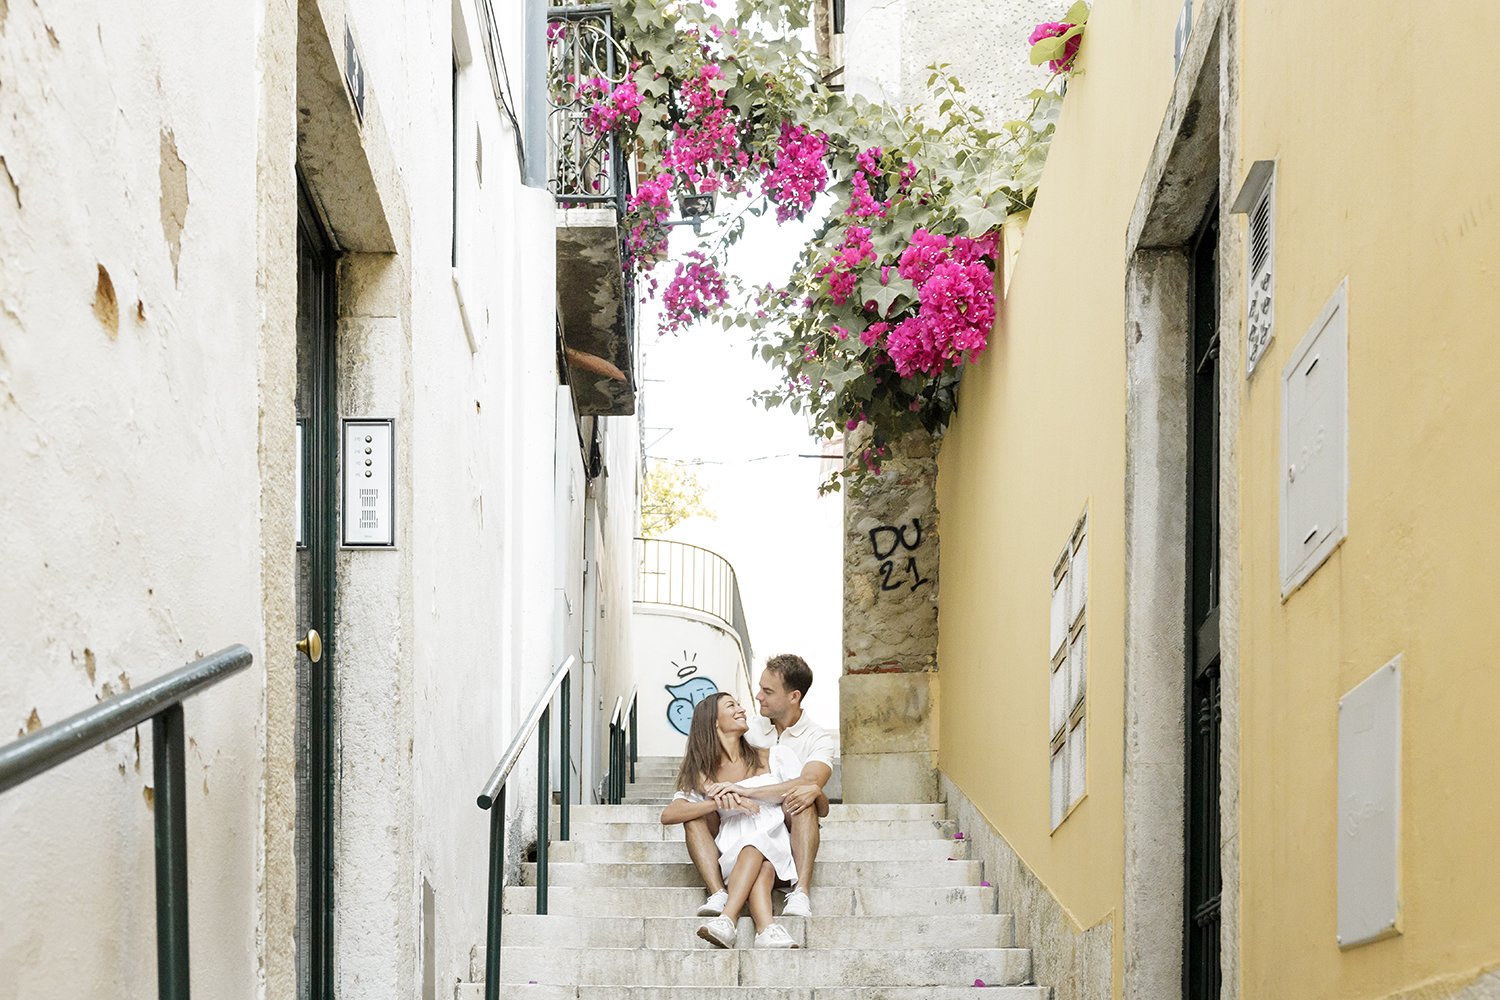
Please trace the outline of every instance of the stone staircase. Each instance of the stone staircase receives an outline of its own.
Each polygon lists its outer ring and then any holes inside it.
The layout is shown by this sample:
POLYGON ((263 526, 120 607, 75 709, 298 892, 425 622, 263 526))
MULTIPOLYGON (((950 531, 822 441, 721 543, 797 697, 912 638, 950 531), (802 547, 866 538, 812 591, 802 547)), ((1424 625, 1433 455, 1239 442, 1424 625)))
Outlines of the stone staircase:
MULTIPOLYGON (((740 919, 737 949, 717 949, 695 936, 704 891, 686 854, 681 826, 661 827, 657 817, 672 793, 676 759, 642 759, 624 805, 572 807, 570 842, 557 841, 557 809, 553 810, 548 916, 535 915, 535 865, 525 865, 525 884, 504 889, 502 996, 540 1000, 974 1000, 982 983, 990 1000, 1050 1000, 1051 989, 1031 985, 1030 951, 1014 946, 1014 922, 996 911, 995 890, 982 883, 981 862, 968 860, 968 844, 946 817, 946 805, 833 805, 824 825, 810 918, 777 917, 801 947, 792 951, 754 950, 749 912, 740 919)), ((458 986, 458 1000, 482 999, 482 980, 458 986)), ((485 958, 478 954, 471 974, 481 978, 485 958)))

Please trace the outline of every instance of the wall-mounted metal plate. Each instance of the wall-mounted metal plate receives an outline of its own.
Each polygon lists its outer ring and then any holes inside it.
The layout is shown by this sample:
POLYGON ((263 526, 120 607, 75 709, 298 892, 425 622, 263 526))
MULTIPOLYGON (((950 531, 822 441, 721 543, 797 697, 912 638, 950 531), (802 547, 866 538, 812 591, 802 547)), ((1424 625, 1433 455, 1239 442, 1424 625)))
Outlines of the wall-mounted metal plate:
POLYGON ((1193 0, 1184 0, 1174 32, 1174 74, 1180 69, 1182 61, 1185 56, 1193 25, 1193 0))
POLYGON ((358 119, 362 124, 365 113, 365 71, 350 26, 346 23, 344 42, 345 51, 344 74, 347 89, 358 119))
POLYGON ((346 547, 394 547, 395 530, 394 475, 394 419, 350 419, 343 420, 343 491, 342 544, 346 547))
POLYGON ((1283 426, 1281 512, 1281 570, 1283 599, 1300 586, 1324 563, 1348 534, 1348 279, 1343 280, 1285 367, 1282 390, 1283 426))
POLYGON ((1338 704, 1338 898, 1337 943, 1344 949, 1400 933, 1401 713, 1402 659, 1399 655, 1348 693, 1338 704))

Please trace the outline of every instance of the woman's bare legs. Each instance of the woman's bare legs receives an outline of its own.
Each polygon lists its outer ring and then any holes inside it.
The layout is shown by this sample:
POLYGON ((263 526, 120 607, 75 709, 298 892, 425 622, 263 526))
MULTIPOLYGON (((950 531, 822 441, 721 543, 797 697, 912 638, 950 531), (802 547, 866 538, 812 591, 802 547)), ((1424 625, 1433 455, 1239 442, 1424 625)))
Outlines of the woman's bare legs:
POLYGON ((772 911, 771 892, 775 877, 775 867, 767 860, 763 860, 748 900, 750 912, 757 934, 772 923, 772 911))
MULTIPOLYGON (((746 846, 741 849, 728 879, 728 898, 722 914, 732 922, 736 922, 761 875, 761 867, 766 861, 764 855, 754 847, 746 846)), ((767 899, 766 908, 769 913, 769 888, 767 888, 767 899)), ((756 904, 751 904, 753 913, 756 904)))

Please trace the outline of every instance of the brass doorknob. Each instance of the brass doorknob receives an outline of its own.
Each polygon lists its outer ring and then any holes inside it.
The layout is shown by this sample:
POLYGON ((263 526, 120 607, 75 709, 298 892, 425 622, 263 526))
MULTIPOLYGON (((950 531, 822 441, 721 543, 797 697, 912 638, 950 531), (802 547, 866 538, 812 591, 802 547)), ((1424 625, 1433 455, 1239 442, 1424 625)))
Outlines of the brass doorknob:
POLYGON ((309 629, 305 637, 296 643, 296 648, 305 655, 313 663, 318 663, 321 659, 323 649, 321 637, 315 629, 309 629))

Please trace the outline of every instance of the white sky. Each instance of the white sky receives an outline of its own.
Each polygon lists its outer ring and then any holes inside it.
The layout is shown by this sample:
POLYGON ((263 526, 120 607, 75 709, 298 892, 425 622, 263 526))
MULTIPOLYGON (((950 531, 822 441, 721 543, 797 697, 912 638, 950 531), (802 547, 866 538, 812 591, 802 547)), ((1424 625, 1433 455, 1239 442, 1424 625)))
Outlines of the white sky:
MULTIPOLYGON (((798 455, 824 453, 827 444, 811 438, 806 418, 783 408, 768 411, 748 399, 752 391, 773 386, 777 372, 750 352, 748 329, 705 324, 675 336, 658 337, 654 305, 648 305, 643 318, 645 437, 648 458, 684 461, 706 487, 705 501, 716 519, 694 518, 676 527, 666 536, 713 550, 728 559, 736 570, 755 656, 752 675, 757 678, 765 657, 786 651, 801 654, 813 668, 814 682, 805 706, 820 725, 838 731, 838 680, 841 670, 842 556, 842 496, 817 496, 825 463, 798 455)), ((746 235, 731 253, 730 264, 747 283, 782 282, 813 226, 791 223, 781 227, 770 216, 749 220, 746 235)), ((673 257, 695 248, 696 238, 688 227, 677 227, 672 234, 673 257)), ((662 283, 670 278, 671 262, 661 268, 662 283)))

